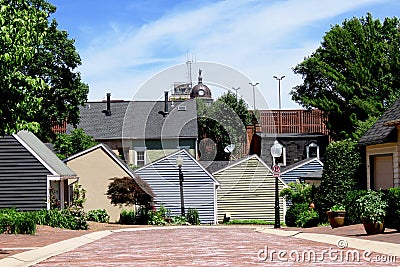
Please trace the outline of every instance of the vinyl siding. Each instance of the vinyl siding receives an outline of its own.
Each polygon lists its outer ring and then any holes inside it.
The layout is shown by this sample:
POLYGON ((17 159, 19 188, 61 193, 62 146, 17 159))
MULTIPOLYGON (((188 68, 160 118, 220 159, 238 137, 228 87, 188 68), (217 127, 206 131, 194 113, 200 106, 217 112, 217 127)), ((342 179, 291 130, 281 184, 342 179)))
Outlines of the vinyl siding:
POLYGON ((295 182, 303 176, 312 172, 317 171, 323 168, 323 166, 320 161, 315 158, 302 165, 294 167, 285 171, 281 174, 281 177, 284 182, 288 184, 290 182, 295 182))
POLYGON ((7 208, 14 207, 21 210, 38 210, 46 208, 46 201, 47 175, 52 174, 28 151, 12 136, 6 136, 4 137, 0 137, 0 208, 7 208))
MULTIPOLYGON (((272 175, 271 171, 263 164, 259 158, 253 156, 238 164, 234 165, 214 174, 214 177, 219 181, 221 185, 217 192, 218 216, 219 223, 223 220, 225 213, 230 213, 232 219, 244 220, 247 219, 256 219, 274 222, 275 214, 275 179, 272 175)), ((280 198, 280 216, 282 222, 284 217, 284 208, 282 198, 280 198)), ((280 180, 278 184, 279 191, 285 186, 280 180)))
POLYGON ((176 158, 180 155, 184 161, 182 169, 184 178, 183 189, 185 208, 186 213, 189 208, 195 208, 198 210, 201 223, 214 223, 215 219, 215 182, 205 170, 199 166, 197 162, 184 151, 167 156, 167 157, 142 168, 135 172, 150 185, 156 195, 155 199, 157 208, 162 205, 171 210, 171 216, 175 216, 180 215, 180 208, 181 204, 180 199, 178 167, 176 165, 176 158))

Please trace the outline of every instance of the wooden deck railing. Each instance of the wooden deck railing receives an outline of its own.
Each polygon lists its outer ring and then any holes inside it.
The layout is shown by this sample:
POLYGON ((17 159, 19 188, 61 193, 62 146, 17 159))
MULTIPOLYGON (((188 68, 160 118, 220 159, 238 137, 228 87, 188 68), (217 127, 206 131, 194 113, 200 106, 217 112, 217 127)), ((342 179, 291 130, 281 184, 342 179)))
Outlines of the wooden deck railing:
POLYGON ((260 121, 261 131, 264 133, 313 133, 317 132, 322 133, 328 135, 328 131, 324 122, 324 116, 321 110, 317 110, 260 110, 260 121))

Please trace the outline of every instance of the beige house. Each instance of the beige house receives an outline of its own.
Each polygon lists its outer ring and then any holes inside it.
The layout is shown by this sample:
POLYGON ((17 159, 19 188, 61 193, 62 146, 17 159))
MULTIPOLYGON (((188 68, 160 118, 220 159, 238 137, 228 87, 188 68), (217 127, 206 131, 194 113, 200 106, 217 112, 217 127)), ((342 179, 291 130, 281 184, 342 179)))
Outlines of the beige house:
POLYGON ((367 188, 376 189, 385 189, 395 187, 400 187, 400 97, 365 134, 360 140, 359 143, 366 146, 367 180, 367 188))
POLYGON ((113 152, 109 148, 103 144, 99 144, 89 149, 76 154, 66 159, 65 162, 69 168, 75 172, 80 177, 79 182, 86 191, 86 201, 84 204, 84 210, 87 211, 99 209, 105 209, 110 216, 110 222, 114 222, 119 220, 119 215, 122 209, 133 209, 133 207, 122 206, 122 207, 112 205, 106 194, 107 190, 112 178, 130 177, 136 181, 147 194, 154 195, 148 185, 130 170, 130 168, 113 152))

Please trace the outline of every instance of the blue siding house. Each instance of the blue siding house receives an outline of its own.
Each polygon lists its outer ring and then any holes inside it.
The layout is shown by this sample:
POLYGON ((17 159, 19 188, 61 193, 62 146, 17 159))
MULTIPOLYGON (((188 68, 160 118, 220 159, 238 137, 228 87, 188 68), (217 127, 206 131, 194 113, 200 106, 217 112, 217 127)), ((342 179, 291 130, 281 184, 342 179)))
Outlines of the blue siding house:
POLYGON ((283 181, 287 184, 290 182, 303 181, 306 179, 306 176, 311 176, 309 175, 317 171, 321 171, 323 168, 323 163, 317 158, 308 158, 303 160, 289 166, 282 170, 281 177, 283 181))
POLYGON ((159 207, 162 205, 166 208, 171 210, 171 216, 175 216, 180 215, 180 210, 181 204, 180 199, 179 170, 176 164, 176 159, 180 156, 183 160, 182 170, 184 178, 183 187, 185 211, 190 208, 194 208, 198 210, 201 223, 208 223, 217 224, 217 211, 216 190, 219 185, 218 181, 186 150, 182 149, 150 164, 136 170, 135 173, 148 183, 156 196, 155 198, 156 206, 159 207))

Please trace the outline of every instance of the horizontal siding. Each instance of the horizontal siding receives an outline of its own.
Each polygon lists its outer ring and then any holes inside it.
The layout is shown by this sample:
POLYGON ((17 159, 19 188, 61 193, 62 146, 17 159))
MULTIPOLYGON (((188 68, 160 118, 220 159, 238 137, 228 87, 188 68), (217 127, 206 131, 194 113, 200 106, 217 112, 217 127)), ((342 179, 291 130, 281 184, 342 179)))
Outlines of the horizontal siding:
POLYGON ((290 182, 294 182, 303 176, 313 172, 316 171, 321 170, 323 167, 319 161, 317 160, 313 160, 303 165, 293 169, 289 170, 281 175, 282 180, 286 182, 287 184, 290 182))
MULTIPOLYGON (((184 177, 183 187, 185 210, 192 208, 196 208, 199 212, 199 216, 201 223, 214 223, 214 205, 215 189, 214 180, 190 157, 186 154, 181 152, 180 154, 184 161, 182 169, 184 177)), ((180 191, 178 171, 178 167, 176 167, 176 158, 179 154, 175 154, 141 169, 135 172, 150 185, 156 196, 155 198, 157 207, 162 205, 171 210, 171 215, 174 216, 180 215, 180 191)))
POLYGON ((46 208, 47 177, 50 173, 43 165, 12 136, 7 136, 3 137, 0 137, 0 208, 7 208, 14 207, 21 210, 38 210, 46 208))
MULTIPOLYGON (((256 219, 268 221, 274 221, 275 215, 275 180, 270 171, 256 158, 254 157, 241 163, 226 169, 214 175, 221 185, 217 192, 218 216, 218 221, 222 221, 225 214, 229 212, 231 215, 231 219, 237 219, 241 220, 248 219, 256 219)), ((280 215, 282 221, 283 219, 283 201, 280 197, 280 215)), ((284 184, 279 181, 279 191, 283 188, 284 184)))

